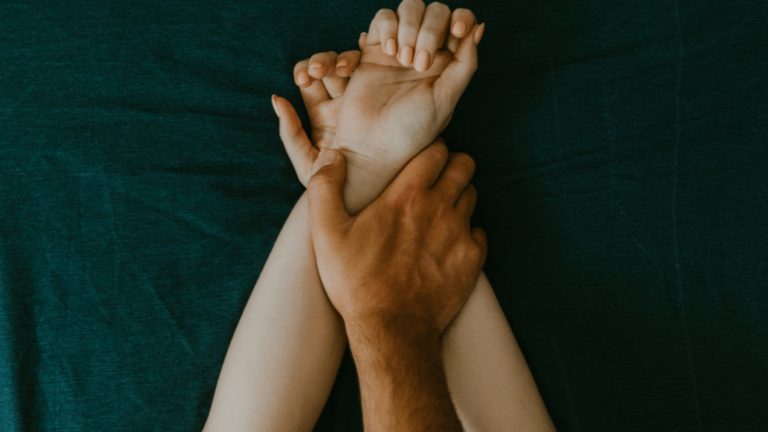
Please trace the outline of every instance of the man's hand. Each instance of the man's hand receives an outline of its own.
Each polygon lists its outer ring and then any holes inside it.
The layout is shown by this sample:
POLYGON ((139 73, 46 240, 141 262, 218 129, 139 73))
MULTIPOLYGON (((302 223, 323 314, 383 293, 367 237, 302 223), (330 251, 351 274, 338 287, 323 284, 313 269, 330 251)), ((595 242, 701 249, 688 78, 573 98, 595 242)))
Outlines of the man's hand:
POLYGON ((411 326, 421 326, 439 336, 463 305, 474 286, 485 259, 486 241, 484 232, 480 228, 471 229, 469 223, 476 201, 476 191, 469 182, 474 172, 474 162, 467 154, 449 154, 444 143, 436 141, 411 161, 377 200, 353 217, 345 210, 342 193, 346 169, 342 153, 329 151, 328 156, 337 156, 335 161, 322 167, 310 180, 308 191, 311 227, 320 275, 329 298, 348 326, 363 329, 397 319, 411 326))
POLYGON ((354 217, 346 211, 343 199, 346 165, 342 153, 331 149, 320 159, 321 167, 309 181, 308 192, 311 231, 320 275, 330 301, 343 318, 360 380, 365 431, 462 431, 461 425, 451 401, 442 364, 440 336, 462 307, 473 289, 485 259, 487 248, 485 233, 479 228, 471 229, 469 223, 476 201, 476 191, 469 182, 474 171, 474 161, 465 154, 449 154, 442 141, 436 141, 412 159, 379 198, 354 217))

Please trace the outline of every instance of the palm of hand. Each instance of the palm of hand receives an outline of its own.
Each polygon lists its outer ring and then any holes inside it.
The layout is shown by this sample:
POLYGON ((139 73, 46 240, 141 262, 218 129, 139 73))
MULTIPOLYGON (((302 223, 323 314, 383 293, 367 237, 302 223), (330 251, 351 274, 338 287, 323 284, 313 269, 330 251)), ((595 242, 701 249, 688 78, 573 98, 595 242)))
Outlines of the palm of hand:
POLYGON ((336 135, 338 114, 342 101, 342 95, 336 98, 323 101, 308 109, 308 113, 311 129, 312 144, 317 148, 318 152, 317 158, 312 161, 312 167, 309 173, 310 176, 319 169, 319 163, 320 159, 325 152, 332 147, 336 135))
POLYGON ((332 147, 344 151, 348 163, 369 172, 381 172, 381 166, 400 167, 433 141, 449 122, 453 107, 439 101, 440 96, 433 85, 454 57, 452 52, 443 49, 437 52, 433 66, 424 72, 418 72, 412 67, 402 66, 394 57, 384 54, 378 45, 363 47, 361 62, 350 78, 338 115, 338 122, 332 147))

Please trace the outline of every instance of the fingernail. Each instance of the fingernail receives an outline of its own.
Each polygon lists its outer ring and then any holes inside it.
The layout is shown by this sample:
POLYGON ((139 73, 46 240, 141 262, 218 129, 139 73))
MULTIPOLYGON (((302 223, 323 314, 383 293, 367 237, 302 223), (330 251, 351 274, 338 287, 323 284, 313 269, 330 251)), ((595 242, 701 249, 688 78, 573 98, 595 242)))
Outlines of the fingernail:
POLYGON ((420 50, 418 54, 414 63, 415 69, 420 72, 426 71, 429 67, 430 55, 426 50, 420 50))
POLYGON ((309 65, 309 69, 319 68, 323 66, 323 63, 319 61, 314 61, 309 65))
POLYGON ((397 52, 396 46, 396 42, 394 38, 389 38, 386 43, 387 53, 390 55, 395 55, 397 52))
POLYGON ((308 74, 307 73, 302 71, 302 72, 299 73, 298 76, 297 80, 299 84, 304 84, 308 82, 309 80, 308 74))
POLYGON ((406 66, 410 65, 413 59, 413 48, 409 46, 405 46, 401 48, 400 57, 400 62, 405 66, 406 66))
POLYGON ((453 28, 453 32, 455 36, 461 35, 465 32, 466 28, 466 24, 462 21, 458 21, 454 24, 453 28))
POLYGON ((349 63, 350 62, 346 59, 342 59, 338 61, 336 65, 336 68, 347 66, 349 63))
POLYGON ((276 101, 276 95, 273 94, 271 98, 272 104, 276 114, 280 119, 280 114, 276 101))
POLYGON ((326 151, 322 158, 321 168, 322 167, 335 163, 338 158, 338 151, 331 149, 326 151))
POLYGON ((485 25, 483 22, 476 31, 474 36, 474 40, 475 46, 479 44, 482 38, 484 31, 485 25))

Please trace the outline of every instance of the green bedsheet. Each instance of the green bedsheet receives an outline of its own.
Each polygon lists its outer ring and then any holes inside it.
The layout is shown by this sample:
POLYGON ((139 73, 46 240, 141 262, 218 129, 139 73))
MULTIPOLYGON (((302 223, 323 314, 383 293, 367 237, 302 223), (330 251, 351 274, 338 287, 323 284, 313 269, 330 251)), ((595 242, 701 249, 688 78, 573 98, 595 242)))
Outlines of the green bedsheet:
MULTIPOLYGON (((480 48, 480 67, 443 135, 452 151, 465 151, 476 159, 479 202, 472 222, 486 229, 490 242, 486 271, 559 431, 768 431, 768 4, 765 0, 470 1, 446 4, 471 8, 488 27, 480 48)), ((294 64, 318 51, 352 49, 379 7, 396 8, 398 3, 348 0, 329 2, 168 1, 10 1, 0 3, 0 431, 190 431, 202 429, 230 338, 280 228, 303 190, 282 147, 269 97, 275 93, 303 106, 291 76, 294 64)), ((361 431, 362 425, 355 368, 348 351, 316 431, 361 431)))

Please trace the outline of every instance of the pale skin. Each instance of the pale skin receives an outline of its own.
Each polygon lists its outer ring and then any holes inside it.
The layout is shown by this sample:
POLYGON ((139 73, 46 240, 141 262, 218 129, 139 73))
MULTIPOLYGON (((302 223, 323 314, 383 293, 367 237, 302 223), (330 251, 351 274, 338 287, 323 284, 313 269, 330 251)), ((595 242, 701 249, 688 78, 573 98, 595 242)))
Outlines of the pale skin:
MULTIPOLYGON (((294 109, 284 98, 272 98, 280 120, 281 138, 302 182, 306 185, 322 153, 331 147, 341 150, 347 161, 347 179, 344 195, 347 210, 354 215, 376 199, 408 161, 428 145, 447 124, 458 101, 477 66, 476 48, 484 27, 476 25, 474 15, 462 8, 446 15, 444 5, 424 7, 422 2, 407 0, 394 12, 379 13, 372 23, 368 35, 361 36, 361 53, 324 53, 298 64, 294 74, 311 117, 313 144, 304 133, 294 109), (422 49, 431 54, 426 70, 418 71, 408 60, 408 47, 413 47, 417 60, 422 49), (395 56, 385 52, 396 39, 395 56), (309 69, 309 65, 319 58, 322 66, 309 69), (421 37, 423 31, 433 35, 421 37)), ((319 277, 309 223, 306 193, 296 204, 280 234, 241 317, 223 364, 205 431, 309 431, 313 428, 331 390, 347 341, 344 322, 328 298, 319 277)), ((507 431, 510 424, 523 431, 550 431, 554 429, 526 363, 485 275, 481 273, 475 289, 442 337, 442 354, 449 391, 465 431, 507 431)))

